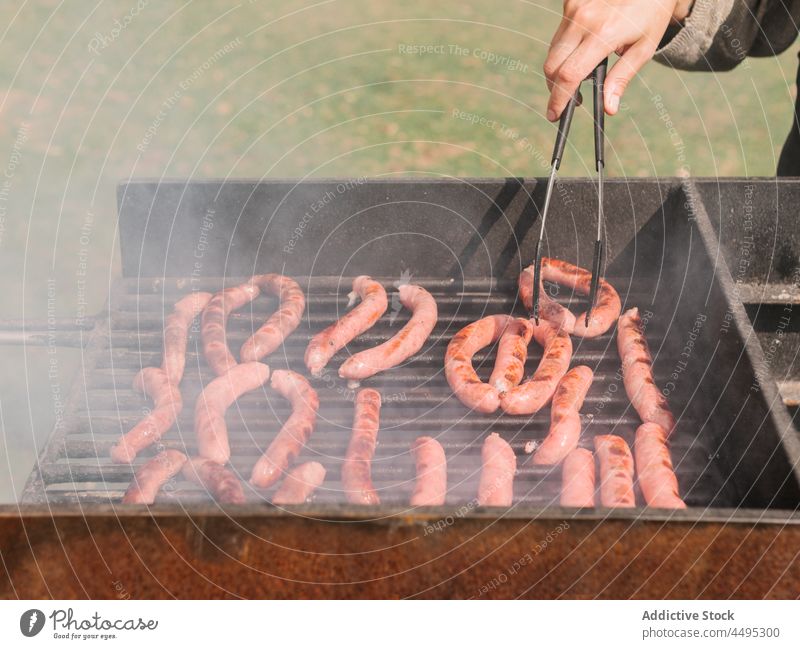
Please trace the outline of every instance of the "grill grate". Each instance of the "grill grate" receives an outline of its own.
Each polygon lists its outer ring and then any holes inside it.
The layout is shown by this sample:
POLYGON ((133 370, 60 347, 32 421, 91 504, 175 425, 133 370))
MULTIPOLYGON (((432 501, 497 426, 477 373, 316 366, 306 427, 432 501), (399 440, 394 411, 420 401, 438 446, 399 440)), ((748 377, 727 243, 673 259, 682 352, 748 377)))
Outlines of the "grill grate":
MULTIPOLYGON (((480 448, 485 435, 495 430, 510 442, 518 456, 519 471, 515 480, 515 502, 539 506, 558 504, 560 469, 526 466, 525 443, 545 437, 549 423, 549 409, 530 417, 471 414, 450 392, 443 374, 443 353, 452 335, 469 322, 493 313, 525 314, 516 297, 516 284, 506 280, 414 280, 435 294, 441 319, 424 349, 403 366, 363 382, 380 390, 384 400, 378 446, 373 464, 373 479, 384 505, 407 504, 414 482, 414 464, 408 448, 418 435, 437 436, 448 456, 449 506, 474 503, 480 471, 480 448)), ((118 280, 106 316, 99 319, 85 350, 83 370, 62 421, 50 439, 22 498, 29 503, 119 502, 132 476, 133 468, 112 464, 108 456, 111 445, 146 413, 150 402, 130 388, 134 375, 143 367, 160 364, 163 321, 176 301, 191 290, 215 291, 238 280, 203 279, 118 280)), ((392 301, 386 314, 375 327, 333 358, 323 379, 312 380, 321 402, 317 427, 299 461, 319 460, 329 472, 315 499, 316 504, 341 503, 340 466, 350 436, 353 392, 335 372, 346 356, 384 341, 403 326, 409 314, 392 301)), ((615 432, 631 443, 639 419, 629 404, 620 379, 615 339, 611 333, 595 339, 573 338, 573 364, 588 364, 597 374, 582 411, 583 429, 580 444, 590 449, 594 434, 615 432)), ((699 435, 691 413, 680 416, 672 441, 672 455, 683 496, 690 507, 731 506, 736 502, 707 438, 699 435)), ((267 386, 244 396, 227 411, 233 470, 246 482, 252 467, 289 413, 289 404, 267 386)), ((265 360, 273 370, 284 366, 307 375, 302 359, 309 338, 342 314, 346 306, 349 279, 334 277, 297 278, 307 295, 305 320, 282 347, 265 360)), ((194 403, 203 386, 213 377, 202 356, 198 327, 193 327, 187 352, 186 372, 181 387, 185 407, 175 426, 161 439, 161 446, 196 453, 193 425, 194 403)), ((229 318, 228 341, 233 353, 276 307, 276 299, 263 296, 229 318)), ((191 503, 210 499, 201 488, 177 478, 162 491, 159 501, 191 503)), ((474 357, 479 374, 486 381, 494 362, 494 349, 474 357)), ((655 322, 646 331, 652 350, 659 350, 666 335, 655 322)), ((672 367, 667 353, 656 353, 656 382, 664 385, 663 368, 672 367)), ((269 498, 274 489, 258 490, 246 484, 247 499, 257 503, 269 498)), ((634 291, 623 297, 629 305, 646 305, 650 300, 646 291, 634 291)), ((533 344, 527 367, 532 372, 542 352, 533 344)), ((137 465, 156 453, 155 446, 137 457, 137 465)), ((673 404, 677 416, 681 413, 680 403, 673 404)), ((570 296, 555 296, 564 304, 570 296)), ((392 280, 382 280, 388 290, 392 280)))

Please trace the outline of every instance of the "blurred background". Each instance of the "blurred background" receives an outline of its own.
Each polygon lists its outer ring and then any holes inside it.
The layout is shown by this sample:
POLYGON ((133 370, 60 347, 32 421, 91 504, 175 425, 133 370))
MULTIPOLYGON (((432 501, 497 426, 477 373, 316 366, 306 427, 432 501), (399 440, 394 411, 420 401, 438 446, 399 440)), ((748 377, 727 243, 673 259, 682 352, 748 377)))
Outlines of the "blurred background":
MULTIPOLYGON (((560 0, 515 1, 497 5, 472 0, 392 3, 361 0, 202 2, 135 0, 77 2, 5 0, 0 6, 0 276, 0 318, 73 319, 102 309, 112 280, 119 275, 115 186, 124 177, 234 177, 373 176, 396 174, 471 176, 542 176, 547 174, 555 127, 545 120, 546 90, 541 71, 547 47, 560 18, 560 0)), ((772 176, 792 117, 797 44, 778 58, 745 60, 735 71, 722 74, 681 73, 650 63, 628 90, 619 115, 607 121, 607 167, 609 176, 772 176)), ((37 346, 5 346, 0 385, 1 447, 0 502, 15 502, 81 365, 80 350, 37 346)), ((561 175, 584 176, 594 173, 591 121, 584 107, 574 123, 561 175)))

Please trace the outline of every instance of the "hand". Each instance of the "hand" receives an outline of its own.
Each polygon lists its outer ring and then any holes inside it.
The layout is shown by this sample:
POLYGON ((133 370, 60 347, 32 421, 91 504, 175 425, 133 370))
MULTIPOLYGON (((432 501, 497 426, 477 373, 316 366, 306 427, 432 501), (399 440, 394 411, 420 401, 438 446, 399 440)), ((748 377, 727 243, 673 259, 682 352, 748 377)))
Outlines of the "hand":
POLYGON ((551 93, 547 108, 547 117, 551 122, 557 119, 582 81, 589 76, 598 63, 615 51, 620 57, 609 71, 604 85, 604 101, 606 113, 613 116, 618 111, 620 98, 631 80, 653 55, 671 20, 680 21, 688 14, 692 0, 565 0, 562 21, 553 38, 544 67, 547 86, 551 93))

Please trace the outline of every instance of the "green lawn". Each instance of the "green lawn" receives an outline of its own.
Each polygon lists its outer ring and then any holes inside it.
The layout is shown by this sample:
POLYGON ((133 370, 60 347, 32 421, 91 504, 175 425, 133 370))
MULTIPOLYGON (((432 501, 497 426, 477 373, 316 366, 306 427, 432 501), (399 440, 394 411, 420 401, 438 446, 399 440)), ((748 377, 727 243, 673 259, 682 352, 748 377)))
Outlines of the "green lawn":
MULTIPOLYGON (((562 4, 554 0, 539 3, 322 1, 318 2, 165 2, 128 0, 102 3, 6 2, 0 8, 0 166, 13 165, 0 205, 0 316, 45 318, 48 314, 48 279, 54 294, 49 306, 54 315, 73 318, 81 298, 77 274, 84 264, 89 274, 85 295, 89 313, 100 309, 119 264, 114 192, 117 180, 130 176, 348 176, 419 173, 464 176, 545 175, 555 130, 543 117, 546 95, 540 68, 562 4), (430 53, 412 54, 415 45, 433 45, 430 53)), ((797 51, 794 47, 777 59, 748 61, 734 72, 716 75, 680 73, 651 64, 629 90, 622 115, 607 121, 609 176, 676 175, 771 175, 790 120, 797 51), (677 127, 671 135, 660 117, 667 115, 677 127), (653 96, 660 95, 664 109, 658 110, 653 96)), ((6 370, 0 378, 0 405, 11 472, 0 468, 0 502, 10 498, 10 472, 19 487, 54 419, 54 386, 68 386, 81 358, 75 350, 6 347, 6 370), (47 377, 52 363, 60 379, 47 377)), ((594 170, 589 113, 579 111, 561 173, 580 177, 594 170)))

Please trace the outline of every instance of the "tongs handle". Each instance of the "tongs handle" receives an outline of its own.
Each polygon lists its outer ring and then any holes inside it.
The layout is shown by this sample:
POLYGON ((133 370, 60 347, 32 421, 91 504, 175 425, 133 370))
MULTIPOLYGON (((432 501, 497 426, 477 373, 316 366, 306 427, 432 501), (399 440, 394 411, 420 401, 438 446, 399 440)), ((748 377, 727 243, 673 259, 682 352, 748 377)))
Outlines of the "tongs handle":
POLYGON ((557 170, 559 169, 561 160, 564 152, 569 131, 576 106, 580 103, 580 93, 577 89, 563 111, 559 120, 558 131, 551 161, 551 166, 557 170))
POLYGON ((592 74, 593 88, 593 101, 594 135, 596 168, 599 172, 600 166, 604 166, 604 117, 605 113, 604 106, 604 86, 607 70, 608 59, 606 58, 597 65, 592 74))

